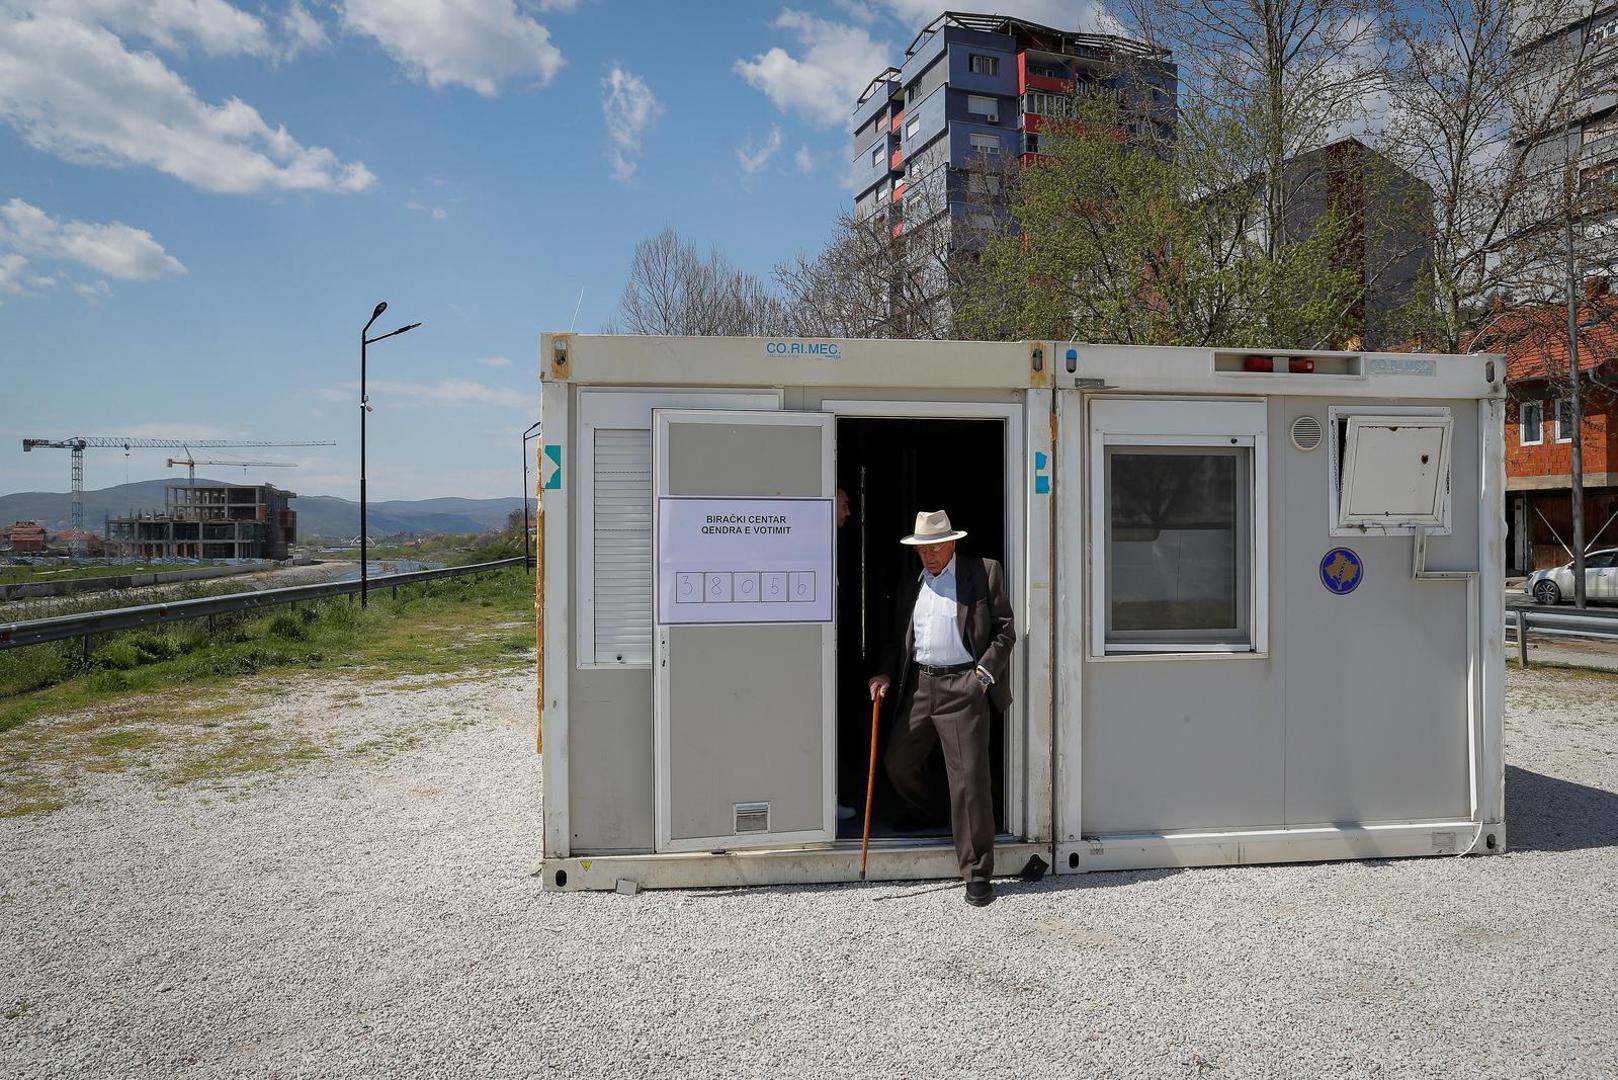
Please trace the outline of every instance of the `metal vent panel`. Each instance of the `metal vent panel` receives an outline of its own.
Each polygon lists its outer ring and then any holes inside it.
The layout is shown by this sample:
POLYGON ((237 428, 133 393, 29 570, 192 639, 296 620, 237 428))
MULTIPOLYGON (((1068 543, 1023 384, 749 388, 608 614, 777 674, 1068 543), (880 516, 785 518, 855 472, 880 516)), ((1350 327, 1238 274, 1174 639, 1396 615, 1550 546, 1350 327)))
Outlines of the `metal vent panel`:
POLYGON ((766 833, 770 831, 769 820, 770 804, 766 802, 734 803, 734 832, 738 834, 751 833, 766 833))
POLYGON ((1323 425, 1318 418, 1308 415, 1296 417, 1291 426, 1290 437, 1295 447, 1301 451, 1311 451, 1317 448, 1323 440, 1323 425))
POLYGON ((596 429, 594 444, 594 614, 593 640, 597 663, 649 663, 651 652, 651 436, 649 429, 596 429))

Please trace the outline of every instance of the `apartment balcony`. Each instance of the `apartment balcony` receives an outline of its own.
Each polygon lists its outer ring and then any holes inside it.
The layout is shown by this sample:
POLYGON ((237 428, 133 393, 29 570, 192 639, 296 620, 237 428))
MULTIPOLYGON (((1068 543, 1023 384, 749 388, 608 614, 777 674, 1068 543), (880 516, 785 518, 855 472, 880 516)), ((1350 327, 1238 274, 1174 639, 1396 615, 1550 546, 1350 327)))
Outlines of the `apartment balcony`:
POLYGON ((903 149, 901 148, 893 151, 889 159, 890 170, 896 170, 901 167, 904 159, 903 149))
POLYGON ((907 182, 900 181, 895 184, 892 193, 891 198, 894 203, 900 202, 908 187, 907 182))
POLYGON ((890 127, 890 132, 896 134, 901 131, 904 113, 902 108, 895 112, 891 120, 890 127))
POLYGON ((1030 64, 1026 52, 1018 52, 1017 57, 1018 81, 1018 93, 1022 94, 1031 89, 1063 94, 1075 93, 1076 77, 1070 68, 1055 68, 1037 63, 1030 64))

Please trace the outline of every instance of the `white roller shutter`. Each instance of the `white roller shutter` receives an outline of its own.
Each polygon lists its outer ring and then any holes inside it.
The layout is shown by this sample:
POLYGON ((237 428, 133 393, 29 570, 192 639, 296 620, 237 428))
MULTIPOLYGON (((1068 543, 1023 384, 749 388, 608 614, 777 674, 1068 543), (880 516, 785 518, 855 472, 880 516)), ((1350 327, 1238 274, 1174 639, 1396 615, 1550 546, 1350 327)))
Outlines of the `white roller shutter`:
POLYGON ((596 428, 593 448, 594 524, 593 564, 594 598, 593 654, 597 663, 650 663, 651 647, 651 434, 649 430, 596 428))

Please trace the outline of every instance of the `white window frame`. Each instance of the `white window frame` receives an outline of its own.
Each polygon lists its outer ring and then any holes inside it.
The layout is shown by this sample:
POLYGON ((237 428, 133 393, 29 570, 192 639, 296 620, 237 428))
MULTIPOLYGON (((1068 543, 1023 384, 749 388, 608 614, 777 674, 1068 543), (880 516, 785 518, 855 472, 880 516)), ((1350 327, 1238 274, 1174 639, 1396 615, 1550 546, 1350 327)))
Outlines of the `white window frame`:
POLYGON ((871 153, 871 165, 875 167, 881 164, 883 155, 884 148, 881 141, 873 145, 871 153))
POLYGON ((970 53, 969 58, 969 73, 976 75, 991 77, 998 77, 998 67, 999 57, 991 54, 970 53))
POLYGON ((1544 433, 1544 404, 1542 400, 1523 400, 1518 405, 1519 421, 1519 445, 1542 445, 1544 433), (1535 413, 1537 421, 1533 427, 1534 435, 1533 439, 1528 437, 1529 427, 1523 415, 1524 410, 1531 407, 1535 413))
POLYGON ((1441 419, 1448 425, 1452 423, 1453 411, 1448 407, 1414 406, 1330 406, 1328 410, 1327 437, 1329 464, 1329 481, 1327 489, 1329 536, 1346 537, 1373 535, 1390 536, 1414 535, 1418 527, 1429 536, 1448 536, 1452 530, 1452 429, 1447 429, 1444 437, 1441 467, 1445 475, 1438 525, 1387 524, 1377 521, 1358 521, 1342 524, 1341 497, 1344 464, 1338 440, 1339 425, 1352 417, 1382 417, 1399 416, 1412 418, 1441 419))
POLYGON ((1559 444, 1568 444, 1572 442, 1572 434, 1571 397, 1560 397, 1553 400, 1555 442, 1559 444), (1563 411, 1565 407, 1568 412, 1568 423, 1564 425, 1563 418, 1563 411))
POLYGON ((1267 406, 1262 399, 1151 399, 1108 396, 1091 401, 1089 412, 1090 485, 1089 490, 1090 595, 1089 658, 1099 662, 1190 657, 1268 657, 1269 569, 1267 429, 1267 406), (1250 455, 1248 506, 1247 638, 1246 642, 1107 642, 1108 477, 1109 449, 1113 447, 1172 448, 1247 448, 1250 455))
MULTIPOLYGON (((595 656, 595 494, 594 490, 596 429, 645 430, 650 438, 653 408, 779 411, 782 400, 780 391, 695 391, 687 389, 623 389, 591 388, 578 390, 576 401, 575 475, 577 484, 574 529, 576 579, 576 617, 573 637, 576 669, 605 669, 650 668, 650 646, 645 657, 631 656, 620 662, 614 658, 595 656)), ((651 480, 647 487, 648 508, 651 504, 651 480)), ((648 629, 653 613, 648 609, 648 629)))
POLYGON ((1002 152, 1003 148, 1000 138, 992 134, 980 132, 969 132, 969 149, 974 152, 982 151, 988 154, 998 155, 1002 152), (989 144, 986 140, 993 140, 993 145, 989 144))
POLYGON ((908 140, 914 139, 919 129, 921 121, 921 117, 917 116, 912 116, 906 120, 905 127, 905 139, 908 140))
POLYGON ((998 122, 1000 112, 998 99, 992 96, 976 94, 968 94, 966 104, 968 114, 985 118, 994 122, 998 122))

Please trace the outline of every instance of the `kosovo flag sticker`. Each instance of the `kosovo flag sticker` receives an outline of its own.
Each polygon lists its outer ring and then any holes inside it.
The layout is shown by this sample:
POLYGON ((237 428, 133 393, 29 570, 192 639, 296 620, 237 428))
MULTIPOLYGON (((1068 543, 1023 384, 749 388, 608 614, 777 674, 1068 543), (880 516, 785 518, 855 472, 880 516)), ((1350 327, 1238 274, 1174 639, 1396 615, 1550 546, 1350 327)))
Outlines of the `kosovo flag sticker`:
POLYGON ((1321 582, 1331 592, 1338 595, 1345 595, 1355 590, 1363 578, 1363 565, 1359 556, 1349 548, 1339 547, 1327 552, 1320 561, 1319 570, 1321 582))

